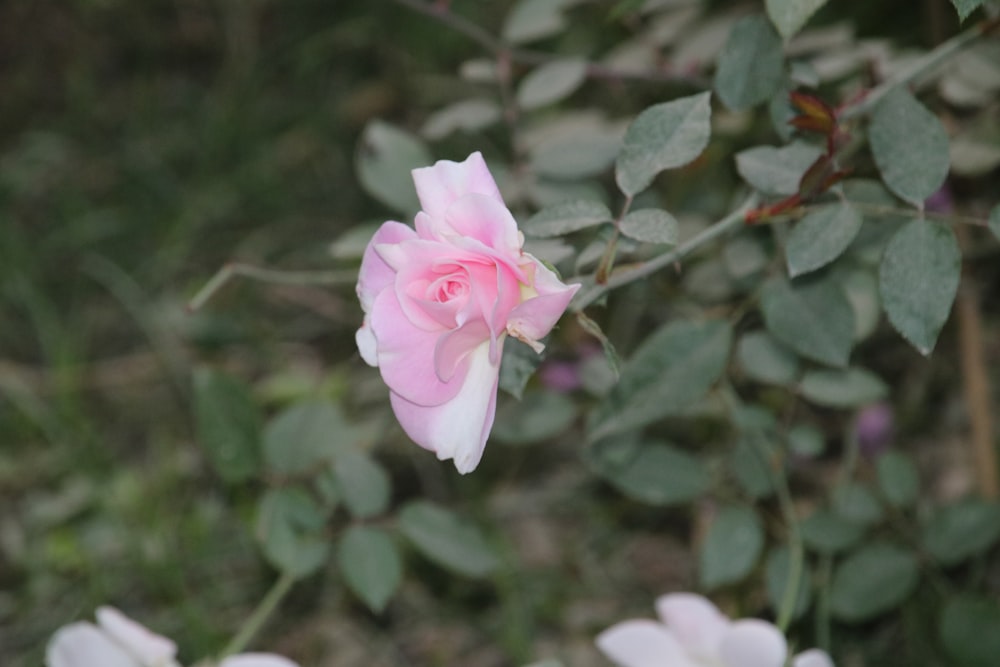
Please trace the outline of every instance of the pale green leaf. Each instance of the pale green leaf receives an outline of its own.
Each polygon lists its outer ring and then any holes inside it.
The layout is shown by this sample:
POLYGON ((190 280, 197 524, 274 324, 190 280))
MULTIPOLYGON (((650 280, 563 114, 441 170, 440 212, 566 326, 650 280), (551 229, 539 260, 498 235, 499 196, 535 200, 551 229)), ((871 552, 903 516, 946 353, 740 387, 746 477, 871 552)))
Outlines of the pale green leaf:
POLYGON ((570 233, 605 223, 611 223, 613 218, 607 207, 600 202, 579 200, 565 202, 546 207, 537 212, 522 225, 522 229, 527 236, 539 238, 547 238, 570 233))
POLYGON ((520 83, 516 95, 519 106, 526 110, 536 109, 559 101, 572 94, 585 80, 587 69, 587 60, 580 58, 568 58, 548 62, 531 71, 520 83))
POLYGON ((513 445, 521 445, 539 442, 563 434, 571 427, 578 413, 576 403, 566 394, 549 391, 530 391, 519 401, 508 401, 498 409, 491 436, 498 441, 513 445))
POLYGON ((619 457, 617 452, 601 443, 596 444, 588 458, 598 474, 607 479, 624 494, 638 501, 658 506, 666 506, 690 502, 703 494, 708 488, 710 480, 708 470, 699 459, 670 445, 652 442, 643 442, 628 448, 628 454, 619 457))
POLYGON ((906 600, 915 588, 919 578, 918 562, 915 555, 909 550, 884 542, 875 542, 865 545, 842 561, 835 570, 830 588, 830 608, 835 618, 850 623, 862 622, 876 617, 896 607, 906 600))
POLYGON ((304 577, 320 568, 327 559, 330 545, 324 533, 325 514, 309 493, 299 488, 291 487, 271 490, 263 495, 258 505, 255 536, 261 544, 263 553, 269 562, 277 568, 298 578, 304 577))
POLYGON ((811 458, 821 455, 825 449, 826 445, 823 434, 817 428, 804 424, 798 424, 789 429, 787 437, 787 444, 790 451, 800 456, 811 458))
POLYGON ((833 554, 844 551, 852 547, 864 536, 866 527, 860 524, 848 520, 829 510, 823 509, 816 511, 801 522, 800 526, 804 542, 812 550, 822 554, 833 554))
POLYGON ((821 154, 821 150, 815 146, 799 141, 780 148, 769 146, 759 146, 740 151, 736 156, 737 170, 747 183, 764 194, 780 196, 790 195, 798 192, 802 176, 821 154))
POLYGON ((853 408, 869 404, 884 398, 888 392, 888 386, 878 376, 863 368, 853 367, 844 369, 816 369, 806 372, 798 388, 804 398, 817 405, 834 408, 853 408))
POLYGON ((761 554, 764 544, 764 535, 761 521, 752 508, 745 506, 722 507, 711 523, 699 553, 699 582, 704 589, 712 589, 739 582, 749 574, 756 564, 761 554))
POLYGON ((911 505, 917 500, 919 493, 919 474, 916 466, 911 458, 900 452, 891 451, 882 455, 877 462, 877 474, 880 488, 883 496, 893 507, 906 507, 911 505))
POLYGON ((785 385, 795 381, 799 372, 799 359, 794 353, 764 330, 758 330, 743 335, 738 343, 736 356, 743 370, 751 379, 768 384, 785 385))
POLYGON ((432 161, 431 153, 420 139, 397 127, 379 120, 373 120, 366 125, 358 144, 355 165, 359 180, 366 192, 385 205, 403 214, 414 214, 420 207, 411 175, 411 169, 428 166, 432 161))
POLYGON ((786 248, 786 257, 789 274, 793 277, 819 269, 838 258, 847 248, 857 235, 862 225, 862 218, 855 207, 846 202, 823 206, 808 214, 793 227, 788 237, 786 248))
POLYGON ((869 129, 869 141, 876 164, 886 184, 894 193, 918 207, 943 185, 950 164, 948 136, 941 122, 903 87, 897 87, 882 99, 875 108, 869 129))
POLYGON ((563 12, 564 8, 572 4, 574 0, 520 0, 507 15, 501 33, 505 41, 512 43, 523 43, 533 41, 554 35, 562 31, 566 26, 566 22, 563 12))
POLYGON ((991 210, 988 221, 988 226, 990 230, 997 239, 1000 240, 1000 203, 991 210))
POLYGON ((762 290, 761 307, 768 330, 779 340, 804 357, 832 366, 846 366, 853 343, 854 322, 852 309, 839 285, 825 277, 821 280, 797 281, 793 283, 781 279, 769 281, 762 290))
POLYGON ((733 475, 749 496, 755 499, 763 498, 771 495, 774 491, 770 462, 765 458, 761 448, 770 449, 769 445, 761 441, 756 442, 751 438, 760 438, 756 434, 743 437, 733 450, 729 460, 729 467, 733 475))
POLYGON ((960 21, 964 21, 970 15, 978 8, 983 5, 984 0, 951 0, 952 3, 958 14, 960 21))
POLYGON ((835 487, 832 496, 832 507, 837 514, 850 522, 862 525, 868 525, 878 522, 883 517, 884 513, 879 501, 868 487, 858 482, 846 482, 835 487))
POLYGON ((499 376, 499 387, 516 398, 520 400, 528 382, 542 361, 542 357, 529 346, 509 335, 504 341, 504 346, 499 376))
MULTIPOLYGON (((785 597, 789 582, 789 573, 791 569, 791 555, 788 547, 780 546, 772 549, 768 555, 765 574, 768 599, 772 608, 777 616, 785 601, 785 597)), ((802 616, 808 609, 811 604, 812 596, 811 576, 807 562, 803 562, 796 585, 797 595, 791 618, 794 620, 802 616)))
POLYGON ((340 496, 352 516, 359 519, 370 518, 384 513, 389 506, 391 487, 391 482, 385 469, 369 456, 359 451, 349 450, 337 454, 334 460, 334 473, 340 496))
POLYGON ((360 525, 352 525, 347 528, 339 544, 338 553, 338 563, 347 585, 373 612, 380 613, 398 588, 402 580, 402 562, 392 538, 381 529, 376 527, 360 525))
POLYGON ((661 244, 676 244, 678 239, 678 222, 672 215, 662 209, 643 209, 630 212, 621 220, 619 229, 622 234, 630 238, 643 242, 661 244))
POLYGON ((272 418, 266 427, 263 438, 264 458, 266 465, 274 472, 288 475, 308 473, 325 461, 331 460, 335 454, 350 447, 358 436, 358 431, 348 423, 339 409, 329 401, 311 400, 294 404, 272 418))
POLYGON ((477 527, 459 517, 448 509, 427 501, 412 501, 400 511, 398 518, 400 529, 421 553, 445 568, 470 577, 486 577, 501 564, 494 551, 477 527))
POLYGON ((231 483, 239 482, 253 477, 260 467, 262 418, 250 392, 244 384, 225 374, 208 368, 200 368, 194 374, 194 403, 198 438, 213 466, 224 481, 231 483))
POLYGON ((946 225, 919 218, 911 221, 894 235, 884 253, 879 272, 879 287, 883 306, 892 325, 925 356, 933 350, 940 331, 948 317, 957 292, 961 269, 961 254, 952 229, 946 225))
POLYGON ((750 108, 771 98, 781 87, 785 79, 784 58, 782 40, 770 22, 762 15, 752 15, 742 19, 735 24, 719 56, 714 81, 714 87, 720 99, 726 107, 736 111, 750 108))
POLYGON ((664 170, 686 165, 698 157, 707 145, 711 133, 710 116, 710 94, 706 92, 655 105, 644 110, 628 128, 621 151, 616 162, 616 181, 622 192, 628 196, 633 196, 646 189, 657 174, 664 170))
POLYGON ((425 137, 432 140, 440 140, 458 131, 475 132, 490 127, 502 118, 502 112, 500 106, 493 100, 478 98, 457 101, 441 109, 430 115, 421 129, 421 134, 425 137))
POLYGON ((768 15, 780 34, 787 39, 795 35, 818 9, 825 5, 827 0, 766 0, 766 8, 768 15))

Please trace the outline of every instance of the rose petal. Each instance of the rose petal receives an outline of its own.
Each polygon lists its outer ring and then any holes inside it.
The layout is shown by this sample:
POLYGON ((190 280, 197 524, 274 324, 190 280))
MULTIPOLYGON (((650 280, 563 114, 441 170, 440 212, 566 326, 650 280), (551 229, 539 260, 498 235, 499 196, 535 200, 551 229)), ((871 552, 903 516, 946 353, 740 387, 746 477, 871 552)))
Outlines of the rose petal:
POLYGON ((629 620, 617 624, 599 634, 596 639, 597 646, 609 659, 621 667, 699 667, 690 660, 669 630, 663 625, 650 620, 629 620))
POLYGON ((51 638, 46 648, 46 667, 144 667, 104 633, 91 623, 77 622, 62 627, 51 638))
POLYGON ((670 630, 678 642, 689 654, 700 659, 709 659, 718 655, 720 641, 731 625, 729 619, 723 615, 713 603, 703 596, 690 593, 674 593, 659 597, 655 604, 658 614, 670 630))
POLYGON ((581 288, 580 284, 564 285, 555 274, 533 257, 525 254, 534 264, 534 288, 538 295, 523 301, 511 311, 507 319, 507 330, 513 335, 528 342, 540 340, 550 332, 565 311, 576 292, 581 288))
POLYGON ((416 232, 411 228, 398 222, 389 221, 381 225, 365 249, 359 273, 359 277, 356 290, 364 312, 370 312, 371 306, 377 294, 394 282, 395 272, 378 254, 375 249, 378 244, 397 244, 407 240, 416 238, 416 232))
POLYGON ((448 402, 430 407, 419 405, 394 392, 389 396, 395 415, 408 436, 419 445, 436 453, 440 460, 453 459, 456 469, 463 474, 473 471, 480 461, 495 416, 496 398, 499 368, 489 362, 489 345, 485 343, 467 355, 462 364, 467 364, 460 391, 448 402))
POLYGON ((434 364, 435 370, 440 380, 447 382, 451 380, 462 361, 485 341, 490 340, 490 333, 485 323, 481 320, 476 320, 466 324, 461 327, 441 336, 438 340, 434 355, 434 364))
POLYGON ((502 202, 501 195, 481 153, 475 152, 462 162, 442 160, 429 167, 414 169, 412 175, 422 209, 433 218, 442 221, 449 206, 456 200, 468 194, 479 194, 488 196, 502 202))
POLYGON ((177 651, 176 644, 171 640, 155 633, 129 618, 115 608, 103 605, 96 610, 96 617, 99 625, 106 633, 145 665, 152 667, 165 666, 172 663, 177 651))
POLYGON ((298 664, 280 655, 265 653, 245 653, 225 658, 219 663, 218 667, 299 667, 298 664))
POLYGON ((487 246, 513 257, 520 256, 521 241, 516 222, 510 212, 501 201, 489 196, 477 194, 468 194, 453 202, 446 212, 445 219, 447 226, 437 228, 448 238, 473 238, 487 246))
POLYGON ((835 667, 834 663, 830 656, 825 652, 819 649, 810 649, 795 656, 792 661, 792 667, 835 667))
POLYGON ((367 364, 374 367, 378 366, 377 355, 377 342, 371 329, 367 314, 364 318, 362 326, 356 333, 356 342, 360 355, 367 364))
POLYGON ((383 379, 391 391, 399 395, 407 401, 423 406, 436 406, 452 399, 462 389, 467 362, 463 361, 454 368, 448 382, 444 382, 438 377, 435 366, 435 352, 441 332, 429 332, 413 325, 403 312, 394 290, 384 290, 375 300, 370 318, 371 328, 377 343, 377 363, 383 379))
POLYGON ((733 623, 721 639, 718 655, 725 667, 782 667, 787 656, 787 645, 784 637, 776 627, 770 623, 756 619, 744 619, 733 623))

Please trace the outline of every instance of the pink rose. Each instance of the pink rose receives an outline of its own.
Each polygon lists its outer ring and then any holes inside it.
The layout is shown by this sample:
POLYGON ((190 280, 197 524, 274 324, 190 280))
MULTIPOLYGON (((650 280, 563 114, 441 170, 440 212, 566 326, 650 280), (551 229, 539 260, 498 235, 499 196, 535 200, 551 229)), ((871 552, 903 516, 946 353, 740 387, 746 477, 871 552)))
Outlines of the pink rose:
POLYGON ((565 285, 536 258, 522 251, 523 239, 480 153, 476 152, 463 163, 444 161, 412 171, 422 210, 415 218, 415 229, 392 220, 381 225, 364 253, 356 290, 366 317, 355 338, 365 362, 378 367, 389 389, 392 408, 404 430, 419 445, 437 453, 439 460, 453 459, 459 472, 470 472, 478 465, 494 419, 498 374, 504 338, 508 333, 541 351, 539 340, 550 332, 580 285, 565 285))
MULTIPOLYGON (((759 619, 730 620, 708 599, 692 593, 674 593, 657 598, 656 606, 661 622, 642 619, 624 621, 602 632, 596 639, 597 646, 610 660, 621 667, 785 667, 787 655, 787 642, 775 625, 759 619)), ((816 648, 795 655, 791 661, 791 667, 834 667, 834 663, 826 653, 816 648)))

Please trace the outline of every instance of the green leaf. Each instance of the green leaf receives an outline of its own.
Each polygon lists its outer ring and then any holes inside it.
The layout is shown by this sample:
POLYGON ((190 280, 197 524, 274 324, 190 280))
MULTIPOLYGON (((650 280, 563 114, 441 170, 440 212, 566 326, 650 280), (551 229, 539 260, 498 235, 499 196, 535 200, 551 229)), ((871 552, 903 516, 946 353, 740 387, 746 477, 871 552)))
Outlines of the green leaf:
POLYGON ((922 354, 927 355, 933 350, 940 331, 947 319, 958 289, 961 269, 961 254, 952 229, 944 224, 917 218, 908 223, 893 236, 883 256, 879 271, 879 287, 883 306, 891 323, 922 354))
POLYGON ((988 226, 990 230, 997 239, 1000 240, 1000 203, 991 210, 988 221, 988 226))
POLYGON ((505 41, 514 44, 518 44, 532 41, 551 36, 560 32, 567 26, 563 13, 564 8, 572 4, 572 0, 520 0, 508 14, 501 33, 505 41))
POLYGON ((766 195, 785 196, 798 192, 801 178, 806 171, 822 153, 820 149, 804 142, 795 142, 780 148, 769 146, 759 146, 743 150, 735 155, 737 170, 743 179, 754 188, 766 195))
POLYGON ((623 194, 633 196, 646 189, 657 174, 664 170, 686 165, 699 156, 707 145, 711 133, 710 116, 710 94, 706 92, 651 106, 640 113, 627 130, 622 148, 616 162, 616 181, 623 194))
POLYGON ((385 205, 401 213, 409 215, 419 210, 420 206, 411 174, 411 169, 428 166, 432 161, 431 153, 420 139, 399 128, 379 120, 372 120, 366 125, 358 144, 355 165, 359 180, 366 192, 385 205))
POLYGON ((881 318, 882 308, 878 292, 878 281, 875 272, 866 268, 851 267, 837 271, 835 278, 842 287, 854 313, 854 342, 864 340, 876 330, 881 318))
POLYGON ((834 408, 851 408, 866 405, 884 398, 888 393, 888 386, 877 376, 864 368, 853 367, 842 370, 818 369, 808 371, 804 376, 799 387, 801 394, 808 400, 817 405, 834 408))
POLYGON ((336 406, 326 401, 311 400, 294 404, 271 419, 264 432, 263 443, 265 464, 274 472, 287 475, 308 473, 353 443, 358 432, 349 424, 336 406))
POLYGON ((741 581, 751 572, 760 557, 764 544, 764 535, 761 521, 752 508, 745 506, 730 506, 720 510, 710 525, 699 554, 699 580, 702 587, 709 590, 741 581))
POLYGON ((493 125, 502 118, 502 112, 500 106, 491 99, 475 98, 456 102, 437 111, 429 116, 421 129, 421 134, 431 140, 439 140, 445 138, 458 131, 475 132, 485 129, 493 125))
MULTIPOLYGON (((620 376, 621 361, 616 349, 613 344, 603 331, 598 323, 589 317, 582 310, 577 312, 577 320, 582 329, 598 340, 601 344, 607 368, 610 372, 612 382, 617 382, 620 376)), ((593 369, 595 368, 593 364, 589 364, 586 361, 581 365, 593 369)))
POLYGON ((922 541, 928 552, 943 565, 950 566, 987 551, 1000 539, 1000 504, 970 499, 938 509, 930 519, 924 524, 922 541))
MULTIPOLYGON (((791 568, 791 554, 789 548, 780 546, 772 549, 768 555, 765 574, 768 599, 776 615, 781 611, 789 581, 789 572, 791 568)), ((808 563, 803 562, 797 586, 797 596, 791 620, 799 619, 809 608, 812 596, 808 563)))
POLYGON ((587 69, 587 60, 580 58, 568 58, 548 62, 531 71, 521 82, 517 91, 517 101, 520 107, 525 110, 536 109, 557 102, 572 94, 585 80, 587 69))
POLYGON ((877 462, 877 473, 880 489, 884 498, 894 507, 901 508, 913 505, 919 496, 919 473, 911 458, 900 452, 891 451, 882 455, 877 462))
POLYGON ((787 445, 790 451, 800 456, 811 458, 821 455, 825 449, 826 444, 822 433, 814 427, 808 425, 800 424, 789 429, 787 437, 787 445))
POLYGON ((759 445, 754 443, 750 438, 759 437, 754 435, 748 435, 741 439, 732 452, 729 462, 729 469, 749 496, 755 499, 764 498, 774 493, 774 487, 768 461, 764 459, 759 445))
POLYGON ((793 278, 820 268, 837 259, 848 247, 856 237, 861 228, 863 220, 857 209, 846 202, 820 207, 806 216, 793 227, 788 237, 786 248, 786 257, 789 274, 793 278))
POLYGON ((256 537, 261 544, 264 556, 276 568, 298 578, 304 577, 319 569, 327 559, 330 545, 323 531, 326 518, 324 512, 309 493, 297 486, 270 490, 262 497, 258 506, 256 524, 256 537))
POLYGON ((802 356, 832 366, 846 366, 853 343, 854 321, 853 311, 840 286, 824 275, 823 279, 791 282, 779 279, 768 282, 762 289, 761 306, 766 325, 771 334, 802 356))
POLYGON ((528 237, 545 238, 559 236, 613 221, 613 216, 605 205, 599 202, 582 200, 565 202, 546 207, 536 213, 522 225, 522 229, 528 237))
POLYGON ((513 396, 520 400, 527 384, 542 361, 542 357, 529 346, 510 336, 505 339, 499 377, 499 387, 513 396))
POLYGON ((973 12, 978 8, 983 5, 984 0, 951 0, 957 12, 959 17, 962 22, 973 12))
POLYGON ((641 502, 658 506, 676 505, 689 502, 699 497, 707 490, 710 480, 708 470, 700 460, 670 445, 650 442, 630 446, 624 454, 614 448, 604 450, 603 443, 597 443, 591 448, 597 451, 588 457, 596 471, 627 496, 641 502))
POLYGON ((786 385, 794 381, 799 373, 799 362, 798 357, 764 330, 757 330, 743 335, 738 343, 736 356, 743 370, 749 378, 766 384, 786 385))
POLYGON ((780 34, 786 39, 796 34, 816 11, 825 4, 827 0, 766 0, 766 9, 769 17, 780 34))
POLYGON ((885 96, 875 108, 869 129, 869 141, 876 164, 886 184, 894 193, 918 207, 943 184, 950 165, 948 136, 941 122, 906 90, 905 86, 899 86, 885 96))
POLYGON ((487 576, 497 568, 500 563, 494 551, 477 527, 460 518, 452 511, 427 501, 413 501, 403 507, 398 516, 400 529, 421 553, 440 565, 456 573, 475 578, 487 576))
POLYGON ((577 416, 578 411, 575 401, 564 394, 551 391, 535 391, 527 393, 521 401, 507 401, 497 412, 491 436, 500 442, 515 445, 520 445, 540 442, 564 433, 571 427, 577 416))
POLYGON ((621 221, 619 229, 622 234, 630 238, 647 243, 666 244, 676 244, 678 239, 678 222, 672 215, 662 209, 643 209, 630 212, 621 221))
POLYGON ((262 418, 252 396, 244 384, 225 374, 208 368, 199 368, 194 375, 194 403, 198 438, 214 468, 225 482, 234 483, 250 479, 259 471, 261 455, 260 450, 262 418))
POLYGON ((337 454, 334 460, 334 473, 340 496, 353 518, 363 519, 377 516, 385 512, 389 505, 391 489, 390 479, 385 469, 368 455, 359 451, 345 451, 337 454))
POLYGON ((622 370, 619 382, 595 412, 589 428, 591 441, 646 425, 669 415, 675 415, 702 397, 720 376, 727 363, 732 337, 731 327, 727 322, 715 320, 698 323, 686 321, 673 322, 653 333, 636 351, 622 370))
POLYGON ((763 15, 752 15, 739 20, 734 26, 719 56, 714 81, 714 87, 720 99, 727 108, 737 111, 747 109, 771 98, 781 87, 785 80, 784 60, 782 40, 769 21, 763 15))
POLYGON ((530 158, 530 168, 536 175, 559 180, 570 180, 584 178, 601 174, 614 162, 622 144, 621 134, 606 128, 591 133, 569 137, 560 137, 545 139, 531 147, 530 158))
POLYGON ((939 632, 944 649, 959 667, 994 667, 1000 654, 1000 603, 994 598, 979 594, 961 593, 946 600, 939 624, 939 632))
POLYGON ((853 523, 861 525, 870 525, 879 521, 883 516, 883 509, 874 494, 863 484, 856 482, 841 483, 833 490, 832 499, 832 505, 835 512, 840 516, 853 523))
POLYGON ((862 538, 866 531, 866 527, 850 521, 826 509, 821 509, 816 511, 800 523, 803 540, 806 545, 815 552, 822 554, 834 554, 851 548, 862 538))
POLYGON ((840 620, 851 623, 862 622, 876 617, 898 606, 912 593, 918 581, 918 561, 910 551, 886 542, 875 542, 863 546, 839 564, 834 573, 830 590, 830 607, 834 616, 840 620))
POLYGON ((395 545, 390 536, 380 528, 360 525, 352 525, 347 528, 339 544, 338 553, 339 566, 348 587, 375 613, 381 612, 398 588, 402 580, 402 562, 395 545))

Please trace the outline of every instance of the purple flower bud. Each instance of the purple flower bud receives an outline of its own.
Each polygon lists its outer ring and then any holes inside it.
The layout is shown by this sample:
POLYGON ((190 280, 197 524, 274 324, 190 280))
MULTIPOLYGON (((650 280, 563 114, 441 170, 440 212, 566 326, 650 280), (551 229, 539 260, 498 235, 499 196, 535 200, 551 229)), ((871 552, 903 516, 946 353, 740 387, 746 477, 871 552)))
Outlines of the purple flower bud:
POLYGON ((552 390, 561 393, 567 393, 581 388, 581 380, 577 363, 573 362, 549 360, 543 363, 539 371, 539 376, 543 385, 552 390))
POLYGON ((856 415, 854 426, 854 432, 862 454, 868 458, 876 458, 887 450, 893 438, 894 426, 894 413, 891 406, 883 402, 879 402, 864 407, 856 415))
POLYGON ((925 202, 925 208, 928 212, 944 214, 950 214, 954 212, 954 198, 950 188, 946 182, 945 184, 929 197, 925 202))

